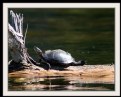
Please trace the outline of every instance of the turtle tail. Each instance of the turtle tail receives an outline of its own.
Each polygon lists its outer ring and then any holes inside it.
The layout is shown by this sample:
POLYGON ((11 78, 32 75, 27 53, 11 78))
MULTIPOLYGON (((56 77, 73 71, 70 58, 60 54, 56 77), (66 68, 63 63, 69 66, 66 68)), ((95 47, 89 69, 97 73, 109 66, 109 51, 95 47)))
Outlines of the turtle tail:
POLYGON ((83 61, 74 62, 69 65, 71 66, 83 66, 85 63, 85 61, 81 60, 83 61))

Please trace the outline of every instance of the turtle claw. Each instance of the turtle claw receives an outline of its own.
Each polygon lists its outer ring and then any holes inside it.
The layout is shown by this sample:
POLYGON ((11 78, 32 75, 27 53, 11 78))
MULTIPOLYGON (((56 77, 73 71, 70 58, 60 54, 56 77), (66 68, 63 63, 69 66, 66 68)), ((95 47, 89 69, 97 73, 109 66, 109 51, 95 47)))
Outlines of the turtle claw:
POLYGON ((50 64, 49 63, 45 63, 48 65, 47 70, 50 70, 51 68, 50 64))

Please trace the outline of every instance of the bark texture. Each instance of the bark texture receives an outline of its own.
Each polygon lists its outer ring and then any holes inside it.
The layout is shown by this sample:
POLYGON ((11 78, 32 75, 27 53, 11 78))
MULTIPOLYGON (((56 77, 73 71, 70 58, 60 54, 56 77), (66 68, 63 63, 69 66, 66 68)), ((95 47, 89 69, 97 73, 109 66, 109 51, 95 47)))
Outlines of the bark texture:
POLYGON ((10 53, 12 57, 12 59, 9 63, 9 68, 10 72, 12 70, 28 68, 35 68, 33 69, 38 68, 38 69, 40 68, 36 66, 34 66, 38 64, 37 62, 33 60, 27 52, 27 49, 25 45, 26 33, 27 33, 28 25, 26 31, 27 32, 23 33, 23 14, 19 14, 15 13, 11 10, 10 11, 9 15, 10 14, 8 26, 8 45, 10 53))

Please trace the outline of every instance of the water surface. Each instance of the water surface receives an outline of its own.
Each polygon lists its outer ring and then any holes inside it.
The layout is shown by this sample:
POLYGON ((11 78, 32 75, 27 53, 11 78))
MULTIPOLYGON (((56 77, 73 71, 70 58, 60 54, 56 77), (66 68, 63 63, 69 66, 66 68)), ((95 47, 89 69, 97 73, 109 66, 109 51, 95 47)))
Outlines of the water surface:
POLYGON ((113 91, 114 89, 114 83, 108 83, 107 81, 107 83, 100 80, 101 81, 95 82, 97 81, 90 82, 89 80, 87 81, 81 81, 82 78, 74 77, 70 78, 70 77, 65 78, 65 77, 56 76, 54 77, 47 77, 31 78, 9 78, 9 90, 12 91, 34 91, 32 90, 37 91, 113 91))

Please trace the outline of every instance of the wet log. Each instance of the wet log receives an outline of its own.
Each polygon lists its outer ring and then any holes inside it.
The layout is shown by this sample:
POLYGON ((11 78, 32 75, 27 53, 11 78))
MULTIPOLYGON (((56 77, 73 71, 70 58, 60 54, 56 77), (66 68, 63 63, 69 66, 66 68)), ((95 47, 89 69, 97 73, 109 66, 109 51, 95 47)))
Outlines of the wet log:
POLYGON ((99 82, 114 83, 114 73, 115 75, 114 69, 114 65, 110 65, 108 64, 106 65, 84 65, 83 67, 81 66, 73 67, 75 66, 70 66, 67 68, 64 69, 66 70, 57 70, 53 69, 47 70, 49 71, 42 69, 44 70, 32 70, 26 69, 22 70, 9 73, 9 77, 12 78, 20 78, 18 77, 26 78, 33 77, 31 78, 36 78, 51 77, 65 77, 67 79, 73 79, 88 82, 92 82, 92 81, 96 83, 99 82))

